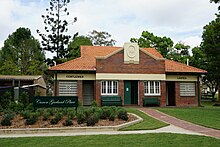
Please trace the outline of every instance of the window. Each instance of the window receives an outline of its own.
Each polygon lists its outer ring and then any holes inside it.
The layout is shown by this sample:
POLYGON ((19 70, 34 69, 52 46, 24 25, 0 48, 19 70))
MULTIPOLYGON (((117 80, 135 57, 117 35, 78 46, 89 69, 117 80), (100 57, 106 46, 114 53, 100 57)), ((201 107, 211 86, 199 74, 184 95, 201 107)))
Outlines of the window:
POLYGON ((145 95, 160 95, 160 82, 158 81, 147 81, 145 82, 144 83, 144 89, 145 95))
POLYGON ((60 81, 59 84, 59 95, 62 96, 77 96, 77 81, 60 81))
POLYGON ((195 96, 195 83, 180 83, 180 96, 195 96))
POLYGON ((118 81, 102 81, 101 84, 101 94, 104 95, 117 95, 118 93, 118 81))

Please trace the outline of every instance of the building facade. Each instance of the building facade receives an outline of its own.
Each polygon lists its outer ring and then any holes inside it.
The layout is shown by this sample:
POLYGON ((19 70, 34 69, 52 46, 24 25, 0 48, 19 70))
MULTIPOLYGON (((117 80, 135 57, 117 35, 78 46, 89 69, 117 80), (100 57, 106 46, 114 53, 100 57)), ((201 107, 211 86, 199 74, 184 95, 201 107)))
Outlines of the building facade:
POLYGON ((124 47, 114 47, 92 46, 81 46, 81 57, 72 60, 52 67, 49 70, 54 73, 55 85, 54 95, 63 96, 73 95, 78 96, 80 102, 84 105, 90 105, 94 99, 101 106, 101 97, 104 96, 106 97, 117 96, 121 97, 122 101, 122 105, 136 105, 143 106, 142 98, 158 98, 160 102, 160 107, 169 106, 198 106, 200 94, 199 85, 199 79, 200 75, 206 73, 206 71, 190 66, 170 60, 166 59, 154 48, 140 48, 136 43, 125 43, 124 47))

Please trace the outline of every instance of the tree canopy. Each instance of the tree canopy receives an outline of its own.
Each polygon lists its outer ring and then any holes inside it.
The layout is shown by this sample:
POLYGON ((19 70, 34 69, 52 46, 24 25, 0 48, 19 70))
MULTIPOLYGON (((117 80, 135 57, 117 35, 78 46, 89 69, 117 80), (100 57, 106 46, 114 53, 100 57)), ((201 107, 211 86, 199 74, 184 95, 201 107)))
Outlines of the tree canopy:
POLYGON ((146 47, 146 48, 150 47, 155 48, 165 57, 169 56, 168 55, 168 54, 173 46, 174 43, 173 42, 169 37, 164 37, 166 36, 162 37, 156 36, 154 34, 147 31, 143 31, 140 38, 131 38, 130 41, 132 42, 139 43, 137 44, 141 47, 146 47))
POLYGON ((111 39, 111 35, 107 32, 103 31, 98 32, 100 31, 93 30, 88 36, 92 42, 93 45, 104 46, 114 46, 116 42, 114 39, 111 39))
POLYGON ((81 45, 85 45, 92 46, 92 42, 89 37, 83 36, 78 36, 74 38, 73 38, 71 42, 70 40, 70 42, 68 46, 68 47, 70 51, 69 55, 68 60, 80 57, 80 47, 81 45))
MULTIPOLYGON (((42 43, 43 48, 45 51, 56 52, 56 56, 52 57, 54 62, 55 60, 56 64, 62 63, 69 53, 69 51, 67 47, 69 40, 71 36, 66 34, 68 31, 68 24, 73 23, 77 21, 77 20, 76 16, 72 22, 70 22, 64 19, 64 17, 69 15, 69 13, 67 10, 67 4, 71 1, 69 0, 50 0, 50 7, 46 9, 47 14, 46 15, 42 15, 43 21, 44 19, 45 29, 46 33, 45 34, 37 30, 38 34, 41 36, 42 40, 41 45, 42 43)), ((47 60, 48 62, 53 63, 48 58, 47 60)), ((74 36, 78 35, 76 33, 74 36)))
POLYGON ((10 35, 8 37, 4 42, 4 46, 3 46, 1 51, 0 52, 0 61, 1 65, 0 70, 0 74, 15 75, 33 75, 42 74, 45 69, 44 60, 45 59, 44 52, 41 50, 39 42, 31 35, 31 31, 27 28, 18 28, 17 30, 10 35))

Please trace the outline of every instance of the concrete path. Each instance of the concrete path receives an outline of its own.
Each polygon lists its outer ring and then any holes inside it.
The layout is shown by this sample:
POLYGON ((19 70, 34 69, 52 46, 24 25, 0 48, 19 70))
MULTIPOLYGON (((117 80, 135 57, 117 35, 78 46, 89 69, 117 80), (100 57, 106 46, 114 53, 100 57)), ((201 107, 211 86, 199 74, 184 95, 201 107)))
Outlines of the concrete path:
POLYGON ((220 130, 216 130, 211 128, 208 128, 201 126, 182 120, 176 118, 168 115, 157 110, 148 108, 140 108, 140 110, 149 115, 152 117, 167 123, 183 129, 186 130, 197 133, 202 134, 220 139, 220 130))
POLYGON ((24 137, 34 137, 57 136, 73 136, 90 135, 109 135, 126 134, 137 134, 154 133, 172 133, 185 134, 198 135, 202 135, 202 134, 190 131, 177 127, 173 125, 170 125, 159 129, 153 130, 148 130, 130 131, 113 131, 99 132, 89 131, 85 131, 70 133, 71 132, 65 133, 43 133, 25 134, 0 134, 0 138, 7 138, 24 137))

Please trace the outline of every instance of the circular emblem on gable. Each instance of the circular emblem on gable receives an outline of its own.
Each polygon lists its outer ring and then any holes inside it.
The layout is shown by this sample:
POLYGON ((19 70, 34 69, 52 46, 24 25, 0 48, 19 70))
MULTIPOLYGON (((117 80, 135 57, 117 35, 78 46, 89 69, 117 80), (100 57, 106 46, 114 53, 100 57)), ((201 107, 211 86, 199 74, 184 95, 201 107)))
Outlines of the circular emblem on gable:
POLYGON ((127 55, 131 58, 135 57, 136 55, 136 51, 135 47, 131 45, 131 46, 128 47, 127 51, 127 55))

